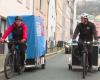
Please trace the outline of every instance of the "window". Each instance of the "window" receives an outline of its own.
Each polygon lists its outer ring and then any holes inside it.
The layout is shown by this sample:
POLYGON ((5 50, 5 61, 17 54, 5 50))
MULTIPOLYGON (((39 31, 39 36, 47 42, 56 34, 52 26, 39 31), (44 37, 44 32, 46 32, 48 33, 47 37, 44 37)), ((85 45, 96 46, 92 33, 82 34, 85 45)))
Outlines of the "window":
MULTIPOLYGON (((5 30, 6 26, 6 20, 1 17, 0 18, 0 33, 2 33, 3 34, 5 30)), ((0 54, 4 54, 5 47, 4 44, 1 44, 0 47, 0 54)))
POLYGON ((46 1, 44 0, 40 0, 40 11, 45 12, 46 8, 46 1))
POLYGON ((29 10, 30 6, 30 0, 26 0, 26 8, 28 8, 29 10))
POLYGON ((6 20, 1 18, 0 30, 1 33, 4 33, 6 26, 6 20))
POLYGON ((22 4, 23 0, 17 0, 18 2, 22 4))

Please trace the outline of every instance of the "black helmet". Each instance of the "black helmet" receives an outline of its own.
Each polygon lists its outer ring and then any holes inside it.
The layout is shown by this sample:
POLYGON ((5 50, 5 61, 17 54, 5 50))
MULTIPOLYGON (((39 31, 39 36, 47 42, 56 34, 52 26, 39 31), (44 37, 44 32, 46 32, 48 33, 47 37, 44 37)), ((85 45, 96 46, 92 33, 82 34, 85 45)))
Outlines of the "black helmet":
POLYGON ((17 16, 16 15, 15 20, 21 20, 22 22, 22 17, 21 16, 17 16))

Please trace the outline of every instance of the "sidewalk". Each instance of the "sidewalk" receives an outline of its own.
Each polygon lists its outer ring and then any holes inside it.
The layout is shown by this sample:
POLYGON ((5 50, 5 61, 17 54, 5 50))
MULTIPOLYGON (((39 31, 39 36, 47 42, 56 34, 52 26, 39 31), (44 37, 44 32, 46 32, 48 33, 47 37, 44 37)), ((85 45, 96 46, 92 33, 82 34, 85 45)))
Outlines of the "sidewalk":
POLYGON ((64 51, 63 47, 62 49, 60 49, 54 48, 53 51, 49 49, 48 50, 46 56, 46 57, 59 53, 64 51))
MULTIPOLYGON (((48 57, 52 55, 56 54, 63 51, 65 49, 54 49, 53 51, 48 49, 47 54, 46 52, 46 57, 48 57)), ((1 73, 4 69, 4 62, 6 55, 4 54, 0 54, 0 71, 1 73)))
POLYGON ((1 73, 4 69, 4 62, 6 55, 4 54, 0 54, 0 71, 1 73))

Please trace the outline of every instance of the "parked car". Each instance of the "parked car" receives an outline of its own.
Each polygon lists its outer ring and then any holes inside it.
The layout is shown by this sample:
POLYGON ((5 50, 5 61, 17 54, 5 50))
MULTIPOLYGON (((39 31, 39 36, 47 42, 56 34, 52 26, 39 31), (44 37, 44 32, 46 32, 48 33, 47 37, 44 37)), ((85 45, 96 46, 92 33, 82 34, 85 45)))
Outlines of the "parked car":
POLYGON ((72 40, 73 39, 71 39, 67 40, 64 44, 65 50, 65 54, 71 54, 72 45, 77 45, 77 43, 73 43, 72 40))
POLYGON ((58 41, 57 43, 57 47, 58 47, 62 48, 64 44, 64 41, 58 41))

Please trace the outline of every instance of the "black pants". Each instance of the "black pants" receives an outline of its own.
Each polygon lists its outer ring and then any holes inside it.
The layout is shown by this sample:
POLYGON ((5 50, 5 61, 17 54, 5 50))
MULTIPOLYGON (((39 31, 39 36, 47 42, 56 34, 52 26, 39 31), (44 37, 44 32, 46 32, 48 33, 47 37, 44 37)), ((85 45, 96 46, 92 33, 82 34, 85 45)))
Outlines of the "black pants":
MULTIPOLYGON (((91 45, 87 45, 86 48, 87 46, 88 54, 88 61, 89 67, 92 67, 93 61, 92 63, 92 58, 93 54, 92 56, 93 46, 91 45)), ((80 54, 83 49, 83 45, 82 44, 78 44, 78 45, 79 52, 80 54)), ((81 55, 82 55, 82 54, 81 53, 81 55)))
MULTIPOLYGON (((25 54, 26 48, 27 48, 26 43, 16 43, 18 44, 14 44, 17 46, 18 46, 18 47, 20 51, 19 51, 21 55, 21 64, 24 65, 25 58, 25 54)), ((12 44, 10 42, 8 45, 9 50, 11 50, 12 46, 12 44)))

